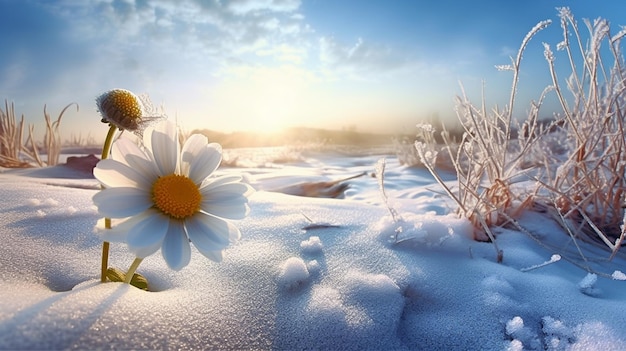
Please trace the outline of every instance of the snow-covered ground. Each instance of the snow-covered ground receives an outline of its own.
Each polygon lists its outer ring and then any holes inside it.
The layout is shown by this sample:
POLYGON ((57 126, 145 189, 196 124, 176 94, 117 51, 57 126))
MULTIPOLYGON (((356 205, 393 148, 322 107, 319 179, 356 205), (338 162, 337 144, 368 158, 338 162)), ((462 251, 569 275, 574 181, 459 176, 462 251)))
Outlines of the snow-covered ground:
MULTIPOLYGON (((432 350, 626 350, 626 282, 622 281, 626 266, 623 253, 610 261, 587 262, 599 275, 590 274, 571 261, 578 257, 575 246, 554 222, 540 212, 527 212, 520 220, 541 242, 513 229, 496 229, 504 260, 497 264, 493 244, 472 241, 469 223, 450 214, 452 206, 425 170, 400 166, 394 156, 386 156, 385 189, 390 203, 402 218, 395 222, 384 204, 374 172, 379 156, 311 153, 290 163, 264 163, 257 167, 221 169, 218 173, 246 172, 248 181, 258 190, 250 200, 251 214, 237 223, 243 239, 226 250, 223 262, 215 263, 193 251, 190 265, 177 272, 168 269, 160 253, 146 258, 138 269, 149 281, 150 293, 121 283, 99 283, 101 242, 92 232, 99 217, 91 199, 100 187, 93 177, 62 166, 24 170, 3 170, 0 177, 0 349, 233 349, 432 350), (361 175, 343 183, 350 185, 342 199, 295 196, 303 185, 361 175)), ((112 244, 110 265, 126 270, 134 258, 122 244, 112 244)), ((609 256, 596 246, 582 244, 587 257, 601 259, 609 256)))

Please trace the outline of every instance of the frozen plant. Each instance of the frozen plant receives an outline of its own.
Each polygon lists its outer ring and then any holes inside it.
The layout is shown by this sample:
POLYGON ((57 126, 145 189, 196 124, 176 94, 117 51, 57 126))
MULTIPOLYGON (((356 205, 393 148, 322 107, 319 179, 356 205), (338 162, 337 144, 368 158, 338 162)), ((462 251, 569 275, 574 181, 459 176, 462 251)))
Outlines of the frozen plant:
POLYGON ((420 161, 424 164, 428 164, 432 165, 436 164, 438 153, 435 139, 434 135, 435 129, 431 124, 417 124, 417 128, 415 148, 416 148, 420 157, 420 161))
MULTIPOLYGON (((558 76, 556 67, 557 57, 549 45, 544 43, 544 54, 549 66, 553 87, 562 109, 563 128, 573 142, 566 160, 557 166, 545 164, 553 176, 545 186, 551 191, 551 199, 560 216, 575 223, 574 228, 568 228, 577 238, 598 240, 608 247, 614 256, 624 237, 624 231, 620 227, 624 219, 623 208, 626 185, 624 178, 626 167, 626 133, 624 126, 626 119, 626 70, 620 45, 626 33, 626 28, 612 36, 608 21, 600 18, 593 21, 584 19, 589 35, 586 46, 576 21, 568 8, 559 8, 560 21, 563 32, 563 41, 557 45, 557 50, 563 52, 571 70, 564 87, 558 76)), ((569 226, 568 221, 561 221, 562 225, 569 226)))
POLYGON ((626 33, 626 28, 612 36, 607 20, 584 20, 590 36, 585 47, 577 24, 568 8, 559 8, 559 15, 564 39, 556 47, 564 53, 572 71, 565 83, 559 80, 555 66, 557 58, 549 45, 544 42, 544 55, 548 63, 552 81, 541 93, 538 100, 532 102, 526 120, 519 122, 513 115, 522 55, 529 41, 535 34, 549 25, 549 20, 538 23, 523 40, 516 58, 509 65, 497 66, 500 70, 513 71, 513 82, 508 105, 501 109, 486 110, 484 98, 480 108, 471 103, 464 94, 457 98, 457 114, 465 132, 456 153, 449 152, 457 173, 458 188, 453 190, 442 182, 436 174, 428 144, 419 139, 415 146, 424 163, 458 206, 458 212, 472 221, 479 234, 484 231, 490 239, 495 240, 490 228, 515 222, 516 215, 534 203, 548 204, 555 207, 555 216, 574 240, 581 238, 599 242, 609 248, 614 257, 625 236, 623 225, 624 219, 626 155, 626 71, 620 45, 626 33), (539 111, 548 94, 555 94, 562 110, 551 124, 545 125, 539 122, 539 111), (533 192, 527 193, 514 191, 513 186, 519 179, 536 180, 539 187, 533 192), (549 145, 553 150, 538 153, 549 145), (601 53, 609 53, 609 59, 603 59, 601 53), (537 154, 543 155, 544 160, 537 158, 537 154))
POLYGON ((402 221, 401 217, 395 209, 391 205, 388 197, 385 190, 384 183, 384 175, 386 164, 386 159, 382 158, 377 161, 376 167, 376 176, 378 183, 379 189, 382 199, 392 218, 395 223, 402 221))
MULTIPOLYGON (((448 153, 457 174, 458 187, 454 190, 444 184, 434 167, 436 154, 428 146, 430 140, 434 140, 432 128, 427 130, 422 126, 418 126, 421 131, 415 146, 422 161, 451 198, 457 203, 459 215, 469 218, 476 229, 475 239, 496 241, 490 228, 507 223, 532 202, 531 194, 519 194, 511 190, 512 186, 523 173, 522 165, 526 155, 530 152, 543 133, 538 124, 539 109, 548 91, 544 89, 537 102, 532 103, 529 115, 523 125, 526 131, 524 137, 516 140, 512 138, 517 122, 513 115, 522 55, 530 39, 537 33, 548 26, 552 22, 548 20, 538 23, 524 38, 516 56, 510 65, 498 66, 499 70, 509 70, 513 72, 513 79, 509 102, 503 109, 496 108, 488 111, 483 97, 482 106, 477 107, 469 101, 463 90, 463 97, 457 97, 457 116, 464 130, 463 137, 455 151, 451 148, 451 143, 446 133, 442 133, 448 153)), ((498 259, 501 260, 501 253, 498 249, 498 259)))

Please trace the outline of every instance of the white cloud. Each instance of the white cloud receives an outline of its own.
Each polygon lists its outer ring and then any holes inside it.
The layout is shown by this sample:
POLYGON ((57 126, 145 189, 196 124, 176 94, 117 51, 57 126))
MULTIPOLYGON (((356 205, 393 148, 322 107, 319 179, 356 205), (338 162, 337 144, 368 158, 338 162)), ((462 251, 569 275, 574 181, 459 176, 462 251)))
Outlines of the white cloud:
POLYGON ((56 13, 74 25, 73 34, 80 40, 89 40, 100 46, 111 47, 109 51, 137 55, 143 52, 149 57, 154 57, 164 50, 179 50, 190 57, 208 57, 219 60, 228 59, 232 56, 256 52, 260 50, 283 45, 294 45, 299 41, 298 37, 307 31, 303 21, 303 16, 299 16, 300 0, 245 0, 226 2, 215 0, 145 0, 141 1, 119 0, 92 0, 80 2, 64 1, 47 5, 56 13))
POLYGON ((301 0, 236 0, 228 3, 226 7, 234 13, 239 15, 257 11, 286 12, 291 12, 297 10, 301 4, 301 0))
POLYGON ((229 66, 232 62, 254 64, 260 59, 264 64, 273 65, 291 64, 304 65, 328 78, 369 79, 414 69, 421 64, 402 51, 361 38, 347 45, 327 36, 315 38, 314 30, 308 25, 300 7, 301 0, 237 0, 233 1, 211 0, 112 0, 87 0, 80 2, 66 0, 48 6, 74 26, 73 32, 77 41, 92 43, 93 53, 109 67, 118 62, 121 69, 127 70, 131 67, 124 63, 131 61, 144 62, 153 70, 172 70, 183 61, 186 67, 201 66, 229 66))
POLYGON ((319 57, 325 68, 352 76, 368 76, 383 75, 403 70, 407 68, 412 63, 404 55, 395 53, 391 48, 386 46, 370 43, 360 38, 352 45, 344 45, 331 37, 323 37, 319 39, 319 57))
POLYGON ((297 65, 302 64, 304 60, 307 56, 307 50, 300 46, 294 46, 287 44, 282 44, 280 45, 263 49, 256 52, 258 56, 268 56, 275 57, 278 61, 297 65))

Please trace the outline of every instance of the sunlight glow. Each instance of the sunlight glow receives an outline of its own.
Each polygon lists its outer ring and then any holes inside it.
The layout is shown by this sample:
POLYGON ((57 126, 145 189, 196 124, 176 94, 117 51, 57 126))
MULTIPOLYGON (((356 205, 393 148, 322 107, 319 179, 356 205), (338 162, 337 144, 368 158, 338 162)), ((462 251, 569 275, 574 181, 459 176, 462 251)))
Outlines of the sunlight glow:
POLYGON ((291 66, 283 66, 278 68, 258 67, 241 67, 230 71, 231 78, 227 79, 216 89, 219 114, 226 119, 230 119, 239 123, 234 129, 243 130, 249 130, 261 132, 273 132, 298 124, 299 117, 297 112, 305 102, 306 91, 311 78, 309 74, 302 70, 291 66))

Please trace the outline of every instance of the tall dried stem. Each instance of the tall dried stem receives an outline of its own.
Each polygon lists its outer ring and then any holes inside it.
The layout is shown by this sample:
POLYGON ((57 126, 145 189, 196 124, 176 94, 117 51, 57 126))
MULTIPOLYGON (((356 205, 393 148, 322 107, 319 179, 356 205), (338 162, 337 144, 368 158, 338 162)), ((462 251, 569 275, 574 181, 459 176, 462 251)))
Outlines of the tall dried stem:
POLYGON ((63 116, 67 109, 74 105, 75 105, 78 112, 79 108, 78 104, 74 103, 70 103, 63 108, 60 113, 57 119, 53 122, 46 110, 46 105, 44 105, 44 117, 46 124, 46 132, 44 138, 44 144, 47 151, 47 162, 48 166, 56 165, 58 163, 61 149, 61 139, 59 129, 60 123, 63 116))

